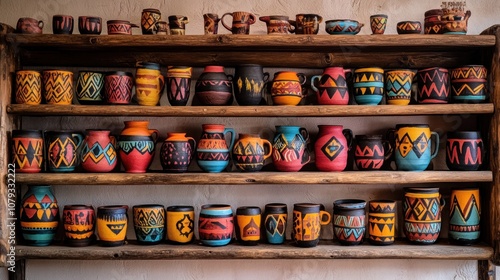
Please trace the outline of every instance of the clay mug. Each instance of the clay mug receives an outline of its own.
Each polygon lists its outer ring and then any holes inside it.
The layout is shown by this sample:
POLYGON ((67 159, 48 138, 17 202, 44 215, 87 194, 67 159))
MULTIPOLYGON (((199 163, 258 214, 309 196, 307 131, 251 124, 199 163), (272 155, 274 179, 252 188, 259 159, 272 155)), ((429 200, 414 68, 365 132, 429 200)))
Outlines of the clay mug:
POLYGON ((481 209, 480 192, 478 188, 464 188, 462 189, 455 189, 451 191, 450 200, 449 229, 448 235, 450 242, 462 245, 470 245, 476 243, 480 240, 480 223, 481 209))
POLYGON ((232 32, 232 34, 249 34, 250 32, 250 25, 254 24, 255 23, 257 18, 254 14, 248 12, 240 11, 236 11, 238 12, 229 13, 225 13, 221 18, 221 22, 224 27, 228 30, 232 32), (225 16, 231 16, 232 18, 232 26, 227 25, 224 21, 225 16))
POLYGON ((306 77, 303 73, 299 73, 292 71, 279 71, 274 74, 274 76, 271 88, 271 94, 274 105, 289 105, 293 106, 298 105, 304 96, 303 91, 303 86, 306 81, 306 77))
POLYGON ((102 21, 101 17, 93 16, 79 16, 78 19, 78 25, 79 33, 82 34, 93 34, 97 35, 101 34, 102 30, 102 21))
POLYGON ((345 74, 347 72, 352 72, 348 68, 347 70, 342 67, 326 67, 321 75, 316 75, 311 77, 311 88, 316 92, 319 105, 348 105, 349 101, 349 95, 347 82, 345 74), (317 81, 318 86, 315 85, 316 81, 317 81))
POLYGON ((15 100, 17 104, 37 105, 42 103, 42 80, 40 72, 33 70, 17 70, 16 73, 16 78, 15 80, 16 86, 15 100))
POLYGON ((143 9, 141 15, 141 30, 143 35, 150 34, 155 34, 157 30, 157 26, 156 24, 161 18, 161 12, 157 9, 150 8, 148 9, 143 9))
POLYGON ((234 223, 233 211, 230 205, 222 204, 207 204, 202 206, 201 207, 198 223, 199 239, 203 245, 212 246, 224 246, 230 243, 233 237, 234 223))
POLYGON ((368 235, 367 237, 370 244, 377 245, 389 245, 394 243, 395 237, 395 227, 397 223, 395 216, 396 216, 396 202, 392 200, 373 200, 369 202, 368 225, 368 235))
POLYGON ((154 129, 148 129, 149 121, 139 120, 132 121, 124 121, 125 126, 118 138, 117 145, 119 149, 119 157, 127 173, 145 173, 151 164, 154 156, 156 142, 159 136, 158 130, 154 129))
POLYGON ((370 18, 370 22, 372 33, 377 35, 381 35, 385 33, 385 31, 387 23, 388 16, 383 14, 378 14, 374 15, 371 15, 370 18))
POLYGON ((344 129, 342 125, 318 125, 319 130, 316 142, 314 144, 314 148, 316 157, 315 164, 318 170, 323 171, 342 171, 346 168, 348 160, 348 153, 352 146, 353 134, 350 129, 344 129))
POLYGON ((447 166, 450 170, 467 171, 477 171, 481 167, 485 153, 485 146, 481 137, 480 131, 456 131, 456 132, 447 132, 446 151, 446 162, 447 166))
POLYGON ((113 170, 117 164, 117 159, 118 157, 116 149, 116 138, 110 135, 111 130, 102 130, 88 129, 80 151, 81 167, 88 172, 109 172, 113 170))
POLYGON ((30 34, 42 34, 43 30, 44 23, 45 22, 34 19, 34 18, 25 17, 23 18, 19 18, 17 23, 16 30, 17 33, 30 34))
POLYGON ((108 35, 132 35, 132 28, 138 28, 139 26, 128 21, 124 20, 109 20, 108 22, 107 20, 107 25, 108 35))
POLYGON ((96 239, 94 231, 96 222, 95 209, 90 205, 85 205, 75 204, 73 205, 65 205, 63 211, 63 217, 62 217, 65 234, 65 244, 70 246, 77 247, 88 246, 92 244, 96 239))
POLYGON ((276 126, 276 132, 273 141, 273 148, 272 157, 274 166, 278 171, 291 172, 297 172, 306 164, 310 161, 311 157, 307 147, 307 144, 309 140, 309 134, 305 128, 297 126, 292 126, 285 125, 281 126, 276 126))
POLYGON ((366 68, 359 68, 354 71, 354 98, 357 104, 362 105, 378 105, 382 101, 384 93, 384 69, 377 67, 368 67, 366 68))
POLYGON ((394 70, 390 70, 385 72, 385 85, 386 103, 392 105, 408 105, 412 98, 412 84, 415 74, 413 71, 406 69, 398 69, 394 70))
POLYGON ((482 65, 466 65, 464 66, 451 69, 451 99, 456 103, 478 103, 486 101, 487 81, 487 68, 482 65))
POLYGON ((191 81, 192 71, 192 67, 182 66, 168 66, 167 75, 167 98, 171 106, 184 106, 188 103, 190 95, 191 81))
POLYGON ((160 162, 162 166, 164 171, 169 172, 181 173, 187 171, 190 164, 194 155, 196 146, 196 141, 191 137, 186 137, 186 133, 178 133, 170 132, 172 133, 167 133, 167 137, 164 141, 161 147, 160 158, 160 162))
POLYGON ((100 72, 86 71, 80 71, 78 77, 76 87, 76 95, 77 99, 80 104, 85 105, 99 104, 103 103, 103 91, 105 82, 104 73, 100 72))
POLYGON ((176 205, 167 207, 166 215, 167 215, 166 225, 167 235, 167 242, 174 244, 186 244, 191 243, 194 239, 194 231, 195 225, 194 218, 195 220, 194 210, 193 206, 176 205))
POLYGON ((72 16, 68 15, 54 15, 53 18, 52 24, 53 30, 53 34, 72 34, 74 25, 74 20, 72 16))
POLYGON ((234 163, 237 168, 242 171, 253 172, 260 171, 264 165, 264 161, 271 156, 272 150, 272 145, 269 141, 265 139, 261 139, 258 134, 239 134, 239 138, 236 142, 233 148, 233 157, 234 163), (267 152, 265 151, 267 146, 267 152))
POLYGON ((442 28, 442 22, 441 22, 443 14, 443 10, 441 9, 431 9, 433 10, 429 10, 424 13, 425 18, 424 23, 424 34, 441 34, 443 33, 442 28))
POLYGON ((60 105, 71 105, 73 98, 73 74, 71 71, 59 70, 46 70, 42 72, 43 87, 44 91, 44 96, 47 104, 60 105))
POLYGON ((341 245, 358 245, 363 242, 366 229, 366 212, 365 214, 366 201, 358 199, 342 199, 340 200, 336 200, 333 204, 333 228, 335 237, 341 245))
POLYGON ((230 158, 230 151, 232 150, 235 140, 235 132, 233 128, 227 128, 219 124, 202 124, 202 134, 197 144, 196 151, 197 165, 204 171, 214 173, 222 172, 229 164, 230 158), (224 136, 229 133, 230 135, 229 145, 228 145, 224 136))
POLYGON ((436 67, 421 69, 417 71, 417 78, 418 88, 417 101, 420 103, 429 103, 433 104, 437 103, 439 104, 448 103, 450 92, 450 86, 448 70, 444 68, 436 67))
POLYGON ((130 104, 132 97, 132 90, 134 83, 133 74, 129 72, 117 71, 107 72, 104 79, 104 99, 106 103, 111 104, 130 104))
POLYGON ((12 158, 11 162, 15 164, 15 171, 19 173, 37 173, 42 171, 44 156, 44 141, 42 131, 38 130, 13 130, 11 135, 12 139, 11 144, 12 142, 12 158))
POLYGON ((272 244, 283 244, 286 239, 286 234, 287 220, 288 214, 287 205, 282 203, 270 203, 265 205, 265 208, 263 217, 265 234, 267 243, 272 244))
POLYGON ((189 18, 186 16, 177 15, 173 15, 168 17, 170 32, 171 35, 185 35, 185 25, 189 22, 189 18))
POLYGON ((170 31, 169 32, 169 27, 168 22, 164 21, 157 21, 155 25, 156 33, 158 35, 169 35, 170 31))
POLYGON ((120 246, 125 244, 126 235, 128 224, 128 215, 127 213, 128 209, 128 205, 110 205, 108 206, 102 206, 98 207, 97 212, 97 234, 99 238, 99 243, 101 246, 110 247, 120 246))
POLYGON ((321 226, 329 224, 331 220, 331 214, 323 210, 324 206, 320 204, 310 203, 295 203, 293 210, 293 218, 292 237, 294 244, 300 247, 315 247, 319 242, 321 226))
POLYGON ((356 135, 355 138, 354 159, 358 170, 380 170, 383 166, 386 160, 388 160, 392 156, 393 150, 392 146, 389 141, 382 138, 382 135, 356 135))
POLYGON ((146 62, 138 62, 136 65, 135 88, 136 96, 135 96, 139 105, 148 106, 154 106, 158 105, 164 89, 165 83, 164 77, 160 71, 160 66, 158 63, 146 62))
POLYGON ((139 205, 133 205, 133 221, 134 229, 138 243, 144 245, 151 245, 158 244, 164 241, 165 235, 165 224, 166 220, 165 213, 165 209, 163 205, 155 204, 143 204, 139 205))
POLYGON ((205 35, 210 34, 217 34, 218 32, 218 24, 220 20, 218 17, 218 15, 213 13, 207 13, 203 15, 204 21, 204 33, 205 35))
POLYGON ((227 105, 231 103, 233 95, 233 76, 225 74, 224 66, 210 65, 204 67, 203 73, 199 77, 195 85, 195 97, 201 104, 206 105, 227 105))
POLYGON ((79 158, 78 151, 83 142, 84 135, 79 132, 68 130, 62 130, 58 131, 46 131, 44 135, 45 139, 46 150, 47 168, 48 171, 57 172, 72 172, 79 164, 79 158))
POLYGON ((274 15, 270 15, 272 16, 263 16, 259 17, 259 20, 265 22, 267 27, 267 33, 270 34, 283 34, 294 33, 295 31, 295 21, 291 20, 290 21, 288 16, 274 15))
POLYGON ((234 91, 234 95, 236 100, 239 105, 258 105, 261 103, 265 86, 269 78, 269 72, 263 72, 263 68, 261 65, 253 64, 243 64, 235 67, 235 73, 233 81, 234 91))
POLYGON ((322 21, 323 19, 320 15, 314 14, 298 14, 296 15, 295 28, 295 33, 298 34, 318 34, 319 30, 319 25, 322 21))
POLYGON ((245 245, 257 245, 261 238, 261 211, 260 207, 254 206, 242 206, 237 208, 236 212, 235 227, 236 237, 240 244, 245 245))

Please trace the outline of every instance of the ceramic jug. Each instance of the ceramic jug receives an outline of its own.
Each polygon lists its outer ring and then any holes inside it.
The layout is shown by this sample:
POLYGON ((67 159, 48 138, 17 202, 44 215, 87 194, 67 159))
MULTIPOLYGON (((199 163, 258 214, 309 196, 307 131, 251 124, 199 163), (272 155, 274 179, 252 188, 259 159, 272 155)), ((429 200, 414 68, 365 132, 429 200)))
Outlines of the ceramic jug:
POLYGON ((187 171, 192 159, 194 154, 194 150, 196 146, 196 141, 191 137, 186 137, 186 133, 168 133, 166 139, 163 143, 161 148, 160 157, 160 161, 164 171, 169 172, 177 172, 179 173, 187 171))
POLYGON ((89 172, 109 172, 113 170, 117 164, 117 154, 115 146, 116 140, 114 136, 110 136, 110 130, 86 130, 86 136, 83 142, 81 152, 81 165, 83 169, 89 172))
POLYGON ((310 161, 310 155, 306 145, 309 139, 309 135, 306 129, 298 126, 276 126, 276 131, 273 142, 273 151, 272 153, 273 163, 276 169, 280 171, 294 172, 298 171, 306 164, 310 161))
POLYGON ((119 156, 126 172, 133 173, 144 173, 149 167, 153 159, 155 148, 155 144, 159 134, 157 129, 148 129, 149 121, 124 121, 125 127, 122 131, 118 139, 119 156))
POLYGON ((314 145, 316 160, 315 164, 319 171, 342 171, 347 167, 348 153, 352 144, 353 136, 351 129, 343 129, 343 126, 339 125, 318 125, 319 129, 318 138, 314 145))
POLYGON ((197 144, 196 153, 197 162, 200 168, 205 171, 217 173, 223 171, 228 166, 230 158, 230 151, 232 150, 235 140, 235 133, 233 128, 225 128, 224 125, 216 124, 202 124, 202 134, 200 139, 197 144), (229 145, 227 145, 225 137, 227 133, 231 134, 229 145))
POLYGON ((311 77, 311 87, 317 94, 318 105, 348 105, 349 101, 349 95, 346 77, 344 72, 350 72, 350 70, 346 70, 342 67, 326 67, 323 72, 322 75, 318 75, 311 77), (315 86, 315 81, 318 81, 318 86, 315 86))
POLYGON ((271 89, 271 94, 274 105, 298 105, 304 96, 302 92, 302 87, 306 81, 306 77, 304 74, 291 71, 281 71, 276 73, 275 73, 271 89))

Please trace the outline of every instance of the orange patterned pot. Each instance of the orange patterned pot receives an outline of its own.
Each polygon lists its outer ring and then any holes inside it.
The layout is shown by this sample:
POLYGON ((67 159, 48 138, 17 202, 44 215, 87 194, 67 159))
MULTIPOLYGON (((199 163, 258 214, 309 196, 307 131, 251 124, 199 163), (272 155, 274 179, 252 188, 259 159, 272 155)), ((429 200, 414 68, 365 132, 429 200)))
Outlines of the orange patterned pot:
POLYGON ((306 78, 304 74, 291 71, 282 71, 275 73, 272 85, 271 92, 273 104, 278 105, 298 105, 303 97, 302 90, 302 86, 306 82, 306 78))

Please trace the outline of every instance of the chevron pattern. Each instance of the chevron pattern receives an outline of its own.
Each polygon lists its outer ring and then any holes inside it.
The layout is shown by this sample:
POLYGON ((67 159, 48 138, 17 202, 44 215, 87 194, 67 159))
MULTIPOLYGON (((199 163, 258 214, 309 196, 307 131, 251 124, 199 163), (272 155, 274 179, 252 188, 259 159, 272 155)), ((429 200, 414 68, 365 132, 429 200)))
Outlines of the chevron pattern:
POLYGON ((365 215, 355 216, 339 215, 335 214, 333 219, 334 227, 334 232, 335 236, 339 241, 356 242, 361 242, 363 239, 365 231, 365 215))
POLYGON ((69 105, 72 103, 73 93, 73 73, 65 71, 52 70, 54 71, 43 71, 43 79, 45 94, 45 99, 48 104, 54 104, 69 105))
POLYGON ((41 76, 39 72, 33 71, 17 71, 16 74, 16 103, 21 104, 36 105, 41 103, 42 99, 42 95, 41 93, 42 89, 41 80, 41 76))
POLYGON ((105 76, 105 98, 108 103, 124 103, 128 104, 131 100, 131 93, 133 85, 133 81, 131 77, 125 76, 111 75, 113 76, 105 76))
POLYGON ((486 80, 487 78, 487 69, 483 66, 473 66, 469 67, 464 67, 452 69, 451 74, 451 78, 452 80, 463 79, 481 79, 486 80))
POLYGON ((110 165, 114 164, 117 158, 117 154, 115 149, 112 143, 108 143, 104 148, 97 142, 91 147, 85 144, 82 149, 82 162, 85 162, 89 160, 97 164, 104 160, 110 165))
POLYGON ((92 72, 80 72, 78 77, 76 91, 78 100, 98 101, 102 101, 102 91, 104 87, 104 79, 102 73, 92 72))
POLYGON ((439 68, 437 69, 433 69, 421 70, 417 72, 418 88, 418 96, 419 102, 423 103, 430 102, 430 100, 435 103, 437 102, 446 103, 450 92, 449 81, 448 82, 449 77, 448 70, 439 68))
POLYGON ((73 139, 68 137, 64 139, 57 138, 50 143, 48 149, 48 156, 49 166, 56 169, 62 167, 66 167, 75 166, 77 158, 76 154, 77 146, 73 139))
POLYGON ((479 82, 475 83, 471 82, 462 82, 464 83, 452 81, 451 85, 452 91, 453 96, 462 96, 467 95, 480 96, 484 95, 486 86, 486 82, 479 82))
POLYGON ((13 159, 16 165, 16 169, 22 170, 25 169, 41 169, 43 160, 43 139, 37 139, 27 140, 13 138, 13 150, 14 152, 13 159))

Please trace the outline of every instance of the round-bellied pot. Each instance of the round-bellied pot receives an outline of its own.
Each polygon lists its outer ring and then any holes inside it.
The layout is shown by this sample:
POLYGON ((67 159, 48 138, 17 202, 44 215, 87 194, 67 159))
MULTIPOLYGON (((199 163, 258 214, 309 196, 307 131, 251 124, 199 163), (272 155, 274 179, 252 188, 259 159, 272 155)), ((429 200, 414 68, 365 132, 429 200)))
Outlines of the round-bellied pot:
MULTIPOLYGON (((311 77, 311 87, 317 94, 318 105, 347 105, 349 102, 349 94, 348 90, 347 81, 345 75, 346 70, 342 67, 326 67, 323 72, 322 75, 318 75, 311 77), (315 86, 315 81, 318 81, 318 87, 315 86)), ((347 70, 349 72, 351 70, 347 70)))
POLYGON ((134 228, 138 244, 148 245, 158 244, 164 241, 165 235, 165 209, 163 205, 155 204, 143 204, 139 205, 133 205, 133 220, 134 228))
POLYGON ((269 73, 263 71, 263 67, 259 65, 255 64, 245 64, 236 66, 235 70, 234 81, 234 93, 236 100, 239 105, 259 105, 262 101, 264 86, 267 82, 269 78, 269 73))
POLYGON ((384 93, 384 71, 382 68, 374 67, 370 67, 366 68, 359 68, 354 71, 354 98, 357 104, 362 105, 378 105, 382 100, 384 93))
POLYGON ((397 32, 399 34, 420 34, 422 31, 422 25, 420 21, 400 21, 402 22, 398 22, 396 26, 397 32))
POLYGON ((153 159, 156 141, 159 134, 157 129, 148 129, 149 121, 125 121, 125 127, 122 131, 118 139, 119 155, 126 172, 131 173, 145 173, 151 164, 153 159))
POLYGON ((261 209, 256 206, 242 206, 237 208, 236 215, 236 221, 235 225, 236 237, 240 244, 253 246, 258 244, 261 239, 261 209))
POLYGON ((396 221, 395 216, 396 206, 396 202, 392 200, 373 200, 369 202, 368 225, 368 240, 371 244, 378 245, 389 245, 394 243, 395 235, 395 225, 396 221))
POLYGON ((353 138, 353 132, 349 129, 343 129, 343 126, 339 125, 318 125, 319 129, 318 138, 314 145, 316 158, 315 164, 319 171, 342 171, 347 167, 348 152, 351 146, 353 138))
POLYGON ((199 237, 202 244, 209 246, 224 246, 230 243, 233 237, 234 225, 233 212, 230 205, 222 204, 208 204, 202 206, 200 212, 198 225, 199 237))
POLYGON ((276 126, 276 131, 273 142, 273 148, 272 157, 275 168, 280 171, 293 172, 297 172, 306 164, 310 161, 310 154, 307 148, 307 143, 309 139, 309 135, 306 129, 298 126, 289 126, 276 126))
POLYGON ((94 208, 90 205, 82 205, 77 204, 73 205, 65 205, 63 211, 63 222, 65 233, 65 244, 76 247, 89 246, 94 242, 96 238, 94 233, 96 220, 95 212, 94 208))
POLYGON ((109 206, 104 206, 98 207, 97 214, 97 232, 99 239, 99 244, 102 246, 109 247, 120 246, 125 243, 127 229, 128 223, 128 215, 127 213, 128 209, 128 205, 111 205, 109 206))
POLYGON ((195 88, 195 94, 200 103, 204 105, 229 105, 232 98, 232 76, 225 74, 223 66, 217 66, 211 65, 205 67, 203 73, 199 77, 196 83, 195 88))
POLYGON ((479 131, 457 131, 447 133, 446 150, 446 164, 450 170, 467 171, 476 171, 481 167, 484 155, 485 155, 485 147, 479 131))
POLYGON ((246 171, 251 172, 260 171, 264 165, 264 161, 271 156, 272 150, 272 145, 269 141, 265 139, 261 139, 258 134, 239 134, 239 138, 236 142, 233 148, 233 154, 232 154, 235 166, 242 171, 246 171), (267 146, 267 152, 265 151, 267 146))
POLYGON ((83 142, 81 152, 81 166, 85 171, 92 172, 109 172, 113 170, 117 164, 117 154, 115 146, 116 140, 113 136, 110 136, 110 130, 86 130, 86 136, 83 142))
POLYGON ((193 157, 195 151, 196 145, 196 141, 191 137, 186 137, 186 133, 167 133, 167 137, 164 141, 161 147, 160 157, 160 161, 164 171, 169 172, 181 173, 187 171, 193 157))
POLYGON ((264 215, 263 219, 266 236, 267 243, 272 244, 283 244, 286 239, 286 230, 288 214, 287 205, 283 203, 270 203, 265 205, 264 215))
POLYGON ((291 71, 281 71, 275 73, 272 84, 271 91, 272 100, 274 105, 298 105, 304 96, 303 97, 302 87, 306 81, 306 77, 303 73, 299 73, 291 71))
POLYGON ((481 217, 480 193, 478 188, 465 188, 463 189, 455 189, 451 191, 450 202, 449 227, 448 236, 451 242, 463 245, 470 245, 476 243, 480 240, 480 215, 481 217))
POLYGON ((230 128, 225 128, 224 125, 214 124, 202 124, 202 134, 196 148, 196 154, 198 166, 204 171, 217 173, 223 171, 228 166, 230 158, 230 152, 233 148, 235 137, 234 129, 230 128), (226 142, 225 135, 230 132, 231 136, 229 143, 229 148, 226 142))
POLYGON ((12 130, 12 161, 15 165, 15 171, 21 173, 37 173, 42 171, 44 155, 44 141, 42 131, 38 130, 12 130))
POLYGON ((341 245, 358 245, 363 243, 366 226, 365 228, 366 212, 365 214, 366 201, 357 199, 344 199, 340 200, 336 200, 333 204, 334 209, 333 212, 333 223, 334 235, 341 245))

